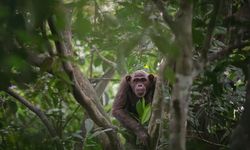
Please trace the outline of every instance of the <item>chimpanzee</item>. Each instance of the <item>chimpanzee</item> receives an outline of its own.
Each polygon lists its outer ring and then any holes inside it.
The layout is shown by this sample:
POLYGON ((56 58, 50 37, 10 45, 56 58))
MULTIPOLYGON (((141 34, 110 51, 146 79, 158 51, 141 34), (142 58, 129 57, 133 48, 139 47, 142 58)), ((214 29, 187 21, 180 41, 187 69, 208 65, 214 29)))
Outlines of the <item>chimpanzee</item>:
POLYGON ((137 112, 136 111, 136 104, 139 100, 143 98, 145 99, 145 103, 147 104, 152 102, 155 88, 156 78, 154 75, 146 73, 146 72, 142 70, 138 70, 136 71, 130 75, 126 75, 121 81, 120 86, 113 105, 112 112, 113 116, 120 121, 121 124, 126 128, 133 132, 139 139, 143 144, 144 145, 148 145, 149 141, 149 136, 146 129, 132 116, 138 116, 137 112))

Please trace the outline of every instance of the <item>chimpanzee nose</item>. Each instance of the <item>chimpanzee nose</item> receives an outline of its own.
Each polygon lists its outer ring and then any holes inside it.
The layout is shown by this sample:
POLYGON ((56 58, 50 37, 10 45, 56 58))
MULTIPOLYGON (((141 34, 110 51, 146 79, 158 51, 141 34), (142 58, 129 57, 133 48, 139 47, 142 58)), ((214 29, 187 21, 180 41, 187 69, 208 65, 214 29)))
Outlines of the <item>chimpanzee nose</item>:
POLYGON ((138 87, 142 87, 142 84, 139 84, 138 87))

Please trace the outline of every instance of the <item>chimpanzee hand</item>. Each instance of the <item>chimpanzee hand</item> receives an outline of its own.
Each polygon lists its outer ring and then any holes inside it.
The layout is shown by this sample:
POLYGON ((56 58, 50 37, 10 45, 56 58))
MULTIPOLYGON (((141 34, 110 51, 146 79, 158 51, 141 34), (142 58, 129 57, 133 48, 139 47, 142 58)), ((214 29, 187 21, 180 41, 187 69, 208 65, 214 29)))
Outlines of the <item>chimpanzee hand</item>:
POLYGON ((146 130, 145 129, 142 129, 138 130, 138 132, 136 134, 139 139, 140 143, 141 141, 144 146, 148 146, 149 144, 149 136, 146 130))

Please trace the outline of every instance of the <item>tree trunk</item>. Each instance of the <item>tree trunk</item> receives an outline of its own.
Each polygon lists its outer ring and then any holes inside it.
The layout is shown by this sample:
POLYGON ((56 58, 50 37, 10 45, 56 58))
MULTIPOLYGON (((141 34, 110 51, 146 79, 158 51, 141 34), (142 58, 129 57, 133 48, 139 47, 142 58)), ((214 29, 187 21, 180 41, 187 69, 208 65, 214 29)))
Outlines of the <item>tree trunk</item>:
POLYGON ((186 148, 185 143, 186 145, 186 125, 188 109, 188 103, 190 96, 190 89, 192 85, 193 79, 193 69, 192 52, 193 48, 192 43, 192 6, 191 2, 187 1, 181 1, 180 10, 177 15, 174 24, 175 24, 172 29, 176 37, 176 44, 179 46, 180 54, 176 61, 176 80, 173 86, 172 96, 170 106, 170 146, 170 150, 185 150, 186 148))
POLYGON ((163 107, 164 96, 163 92, 164 88, 164 70, 166 66, 166 61, 167 60, 163 59, 159 67, 159 69, 157 77, 156 86, 153 100, 152 105, 152 112, 148 128, 148 132, 150 136, 150 149, 155 150, 153 149, 157 149, 157 145, 159 144, 159 141, 161 134, 160 135, 162 125, 165 120, 163 120, 162 113, 166 113, 162 111, 163 107))

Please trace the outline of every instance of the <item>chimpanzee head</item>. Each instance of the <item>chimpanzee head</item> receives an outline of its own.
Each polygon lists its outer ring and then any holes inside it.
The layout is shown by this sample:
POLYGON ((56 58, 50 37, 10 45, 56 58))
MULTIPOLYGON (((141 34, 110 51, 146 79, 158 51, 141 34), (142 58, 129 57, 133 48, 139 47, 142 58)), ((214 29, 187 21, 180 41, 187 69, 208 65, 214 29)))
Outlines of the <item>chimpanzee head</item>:
POLYGON ((126 80, 129 84, 133 92, 136 96, 140 98, 145 96, 149 89, 153 86, 154 78, 155 78, 154 75, 146 73, 146 72, 142 70, 138 70, 133 73, 134 74, 128 75, 126 76, 126 80))

